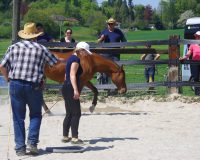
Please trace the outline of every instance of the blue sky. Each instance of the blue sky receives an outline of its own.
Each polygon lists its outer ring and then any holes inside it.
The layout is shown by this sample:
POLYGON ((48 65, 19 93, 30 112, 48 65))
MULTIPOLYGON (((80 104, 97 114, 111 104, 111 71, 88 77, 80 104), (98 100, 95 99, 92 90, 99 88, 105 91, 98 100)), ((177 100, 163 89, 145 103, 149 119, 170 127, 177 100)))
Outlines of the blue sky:
MULTIPOLYGON (((157 9, 158 5, 160 1, 161 0, 133 0, 134 5, 135 4, 139 4, 146 5, 150 4, 152 7, 157 9)), ((106 0, 97 0, 98 3, 102 3, 100 2, 104 1, 106 0)))

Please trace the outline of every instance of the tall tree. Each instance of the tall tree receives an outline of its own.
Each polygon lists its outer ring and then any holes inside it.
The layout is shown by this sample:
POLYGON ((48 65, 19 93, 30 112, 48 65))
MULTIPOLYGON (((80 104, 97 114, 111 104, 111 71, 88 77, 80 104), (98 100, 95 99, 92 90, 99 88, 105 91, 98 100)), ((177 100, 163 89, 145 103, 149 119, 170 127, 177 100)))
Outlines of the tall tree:
POLYGON ((114 0, 108 0, 108 5, 113 6, 114 6, 114 0))
POLYGON ((176 13, 175 4, 176 0, 169 0, 169 10, 168 8, 169 22, 170 22, 169 25, 170 28, 173 29, 176 27, 176 22, 178 18, 176 13))
POLYGON ((195 9, 197 5, 197 0, 189 0, 191 1, 185 0, 176 0, 175 2, 176 10, 179 16, 181 14, 187 10, 195 10, 195 9))
POLYGON ((74 0, 73 5, 77 7, 79 6, 79 0, 74 0))
POLYGON ((68 14, 70 13, 69 6, 71 5, 70 2, 72 0, 65 0, 65 13, 68 14))
POLYGON ((12 1, 13 0, 1 0, 0 3, 0 9, 4 11, 8 10, 12 1))
POLYGON ((134 9, 133 11, 134 7, 132 0, 128 0, 129 14, 129 20, 132 21, 133 21, 135 17, 134 14, 134 9))
POLYGON ((135 17, 136 19, 141 20, 143 21, 144 19, 144 13, 145 7, 142 5, 135 5, 134 10, 135 8, 135 14, 136 12, 135 17))
POLYGON ((153 11, 151 5, 147 5, 145 8, 144 13, 144 20, 147 20, 145 21, 150 22, 152 19, 153 11))
POLYGON ((120 8, 121 17, 122 18, 117 20, 122 22, 122 25, 125 25, 128 20, 129 13, 128 10, 129 12, 126 0, 124 0, 120 8))

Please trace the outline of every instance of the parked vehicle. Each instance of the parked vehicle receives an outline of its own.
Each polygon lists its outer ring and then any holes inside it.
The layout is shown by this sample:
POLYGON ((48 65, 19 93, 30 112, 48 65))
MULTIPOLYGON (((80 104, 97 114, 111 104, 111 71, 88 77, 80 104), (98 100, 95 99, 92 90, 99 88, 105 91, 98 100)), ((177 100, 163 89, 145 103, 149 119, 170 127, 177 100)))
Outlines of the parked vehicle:
MULTIPOLYGON (((187 19, 184 30, 184 39, 195 39, 194 34, 198 31, 200 31, 200 17, 195 17, 187 19)), ((190 65, 188 64, 183 64, 182 67, 182 80, 185 81, 193 81, 193 77, 192 77, 190 69, 190 65)), ((186 55, 190 44, 185 44, 183 50, 183 57, 186 55)))

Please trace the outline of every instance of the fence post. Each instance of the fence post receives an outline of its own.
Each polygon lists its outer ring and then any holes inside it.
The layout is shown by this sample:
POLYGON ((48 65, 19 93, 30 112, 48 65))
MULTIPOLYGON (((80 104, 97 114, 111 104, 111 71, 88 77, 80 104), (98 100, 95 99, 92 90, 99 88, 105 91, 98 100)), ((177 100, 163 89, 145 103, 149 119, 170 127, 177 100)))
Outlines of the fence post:
MULTIPOLYGON (((180 56, 180 46, 178 42, 179 42, 180 36, 176 35, 172 35, 174 36, 170 36, 169 41, 169 52, 168 50, 169 56, 169 61, 172 60, 178 60, 180 56)), ((168 82, 176 82, 180 80, 180 65, 178 63, 174 64, 169 63, 168 78, 168 82)), ((171 94, 175 93, 179 93, 180 89, 179 87, 172 87, 168 86, 168 93, 171 94)))
POLYGON ((20 10, 21 0, 13 0, 13 12, 12 27, 12 42, 16 41, 18 39, 17 36, 18 38, 17 34, 20 28, 20 10))

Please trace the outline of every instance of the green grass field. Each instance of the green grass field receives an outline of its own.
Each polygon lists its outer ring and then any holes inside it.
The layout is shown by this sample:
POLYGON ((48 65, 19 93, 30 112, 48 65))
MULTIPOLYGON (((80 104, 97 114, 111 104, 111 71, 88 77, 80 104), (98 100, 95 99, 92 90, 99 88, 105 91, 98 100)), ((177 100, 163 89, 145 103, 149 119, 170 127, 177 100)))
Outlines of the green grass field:
POLYGON ((157 30, 141 31, 130 31, 126 33, 125 33, 127 38, 129 41, 144 40, 164 40, 169 39, 169 36, 172 35, 180 35, 181 38, 183 38, 184 31, 183 29, 180 29, 176 30, 157 30))
MULTIPOLYGON (((170 34, 171 35, 180 35, 181 38, 183 38, 183 29, 178 29, 180 30, 165 30, 159 31, 155 30, 149 31, 131 31, 125 32, 125 37, 126 35, 128 42, 134 41, 138 41, 143 40, 141 41, 150 40, 164 40, 169 39, 170 34)), ((134 65, 130 66, 124 66, 126 74, 126 82, 129 83, 138 83, 145 82, 144 73, 143 75, 144 70, 144 66, 142 65, 134 65)), ((94 31, 90 30, 89 28, 83 27, 73 27, 73 36, 76 40, 77 41, 81 41, 96 42, 97 38, 98 37, 94 35, 94 31)), ((168 68, 167 65, 157 65, 157 71, 155 77, 155 81, 160 82, 165 81, 165 77, 167 73, 168 68)), ((0 43, 0 57, 2 57, 5 52, 7 48, 11 43, 11 40, 1 40, 0 43)), ((132 55, 128 54, 124 54, 120 56, 122 60, 139 60, 141 55, 137 54, 132 55)), ((191 87, 183 87, 183 91, 184 95, 193 95, 193 93, 190 88, 191 87)), ((157 93, 161 95, 166 94, 166 88, 164 87, 158 87, 157 89, 157 93)), ((158 45, 152 46, 152 48, 159 49, 168 49, 168 46, 158 45)), ((161 55, 161 59, 168 59, 168 55, 161 55)), ((91 81, 96 84, 96 79, 95 78, 91 81)), ((48 83, 55 83, 53 82, 49 80, 48 83)), ((181 52, 182 54, 182 49, 183 47, 181 45, 181 52)))

